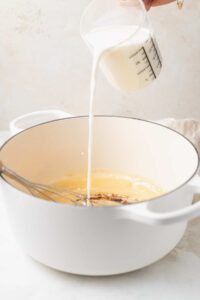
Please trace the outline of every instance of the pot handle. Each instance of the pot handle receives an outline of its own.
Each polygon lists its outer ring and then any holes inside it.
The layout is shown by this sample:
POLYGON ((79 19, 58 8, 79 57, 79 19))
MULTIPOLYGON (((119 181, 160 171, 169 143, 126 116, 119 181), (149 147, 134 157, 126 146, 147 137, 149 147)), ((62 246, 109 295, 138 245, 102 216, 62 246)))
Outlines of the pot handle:
POLYGON ((7 140, 11 137, 11 133, 10 135, 9 131, 3 131, 5 132, 0 132, 0 148, 6 141, 7 140))
MULTIPOLYGON (((196 217, 200 216, 200 200, 199 202, 184 208, 171 212, 161 213, 150 211, 148 208, 148 202, 143 204, 134 206, 130 208, 129 206, 125 206, 121 208, 121 211, 120 218, 131 219, 135 221, 150 225, 168 225, 177 223, 187 221, 196 217)), ((200 194, 200 176, 196 176, 190 184, 194 191, 194 195, 196 195, 200 194)))
POLYGON ((65 118, 73 116, 72 115, 66 112, 59 110, 41 110, 43 111, 38 111, 29 113, 21 116, 17 118, 10 122, 10 131, 12 135, 17 134, 17 133, 22 131, 25 129, 41 123, 57 119, 65 118))

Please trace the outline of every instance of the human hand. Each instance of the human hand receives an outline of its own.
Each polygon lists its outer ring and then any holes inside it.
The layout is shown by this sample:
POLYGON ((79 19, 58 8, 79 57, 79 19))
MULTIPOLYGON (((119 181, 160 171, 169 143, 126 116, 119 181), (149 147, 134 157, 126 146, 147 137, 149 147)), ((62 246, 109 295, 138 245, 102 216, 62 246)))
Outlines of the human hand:
POLYGON ((157 6, 167 4, 172 2, 176 0, 144 0, 145 6, 148 11, 152 6, 157 6))

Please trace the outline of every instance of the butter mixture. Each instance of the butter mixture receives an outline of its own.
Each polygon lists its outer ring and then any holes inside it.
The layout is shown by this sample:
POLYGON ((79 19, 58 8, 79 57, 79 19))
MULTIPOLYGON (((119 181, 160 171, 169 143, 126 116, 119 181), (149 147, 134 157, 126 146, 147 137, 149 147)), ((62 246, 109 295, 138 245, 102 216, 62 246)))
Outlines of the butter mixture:
MULTIPOLYGON (((146 200, 162 195, 164 192, 161 188, 152 182, 146 179, 142 178, 138 176, 128 176, 124 174, 120 173, 115 173, 107 171, 93 171, 91 179, 91 183, 90 204, 94 206, 111 206, 123 204, 129 204, 146 200)), ((70 190, 76 193, 83 194, 87 197, 87 174, 75 173, 66 176, 57 181, 52 184, 58 188, 70 190)), ((58 202, 71 204, 71 201, 66 199, 68 197, 59 197, 56 199, 58 202)), ((84 203, 78 203, 80 204, 84 205, 84 203)))

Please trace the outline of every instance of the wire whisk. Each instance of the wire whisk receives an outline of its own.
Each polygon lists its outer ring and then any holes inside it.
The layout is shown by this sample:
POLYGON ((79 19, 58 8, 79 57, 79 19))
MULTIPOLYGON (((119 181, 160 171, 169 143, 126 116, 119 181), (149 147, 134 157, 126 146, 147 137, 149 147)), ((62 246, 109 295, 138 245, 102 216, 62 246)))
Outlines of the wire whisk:
POLYGON ((58 188, 53 185, 47 185, 33 182, 21 176, 6 166, 0 160, 0 176, 5 179, 4 176, 8 177, 21 185, 32 195, 49 201, 66 203, 74 205, 83 206, 90 206, 101 206, 131 204, 139 201, 136 199, 131 199, 126 195, 121 195, 110 193, 107 194, 103 193, 99 193, 92 195, 88 201, 87 195, 81 193, 75 192, 69 189, 63 188, 58 188))
POLYGON ((48 185, 36 183, 32 182, 21 176, 12 170, 7 167, 0 161, 0 176, 4 178, 4 176, 6 176, 11 179, 23 186, 31 195, 50 201, 56 202, 60 202, 59 199, 67 200, 65 201, 70 204, 81 205, 85 206, 87 201, 87 199, 86 195, 72 191, 69 189, 62 189, 55 187, 52 185, 48 185))

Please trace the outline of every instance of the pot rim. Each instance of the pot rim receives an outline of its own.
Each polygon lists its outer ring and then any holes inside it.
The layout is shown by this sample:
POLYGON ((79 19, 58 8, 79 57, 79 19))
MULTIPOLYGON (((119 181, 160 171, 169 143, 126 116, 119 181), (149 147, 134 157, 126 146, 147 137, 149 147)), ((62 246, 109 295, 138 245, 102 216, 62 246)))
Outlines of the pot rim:
MULTIPOLYGON (((192 146, 196 153, 197 157, 197 164, 196 168, 191 176, 184 182, 180 185, 174 189, 160 196, 154 197, 147 200, 145 200, 129 204, 122 204, 115 206, 92 206, 86 207, 88 208, 95 209, 100 209, 104 208, 109 209, 118 208, 126 206, 131 206, 144 203, 147 203, 155 200, 164 198, 168 196, 182 188, 190 182, 195 176, 200 166, 200 156, 198 151, 196 147, 187 137, 173 129, 166 126, 162 124, 152 121, 133 117, 129 117, 116 115, 94 115, 94 118, 113 118, 128 119, 138 121, 155 125, 166 129, 182 137, 183 138, 192 146)), ((28 128, 10 137, 0 148, 0 154, 3 149, 11 140, 27 131, 28 131, 36 127, 38 127, 42 126, 46 124, 57 122, 65 120, 85 118, 89 118, 89 115, 82 115, 78 116, 74 116, 62 118, 57 119, 41 123, 28 128)), ((72 208, 73 207, 77 209, 78 208, 83 209, 81 208, 86 208, 85 206, 72 205, 65 203, 47 201, 47 200, 29 194, 22 191, 11 184, 7 181, 4 177, 0 176, 0 179, 4 182, 10 187, 27 196, 38 200, 48 204, 52 204, 64 206, 72 208)))

